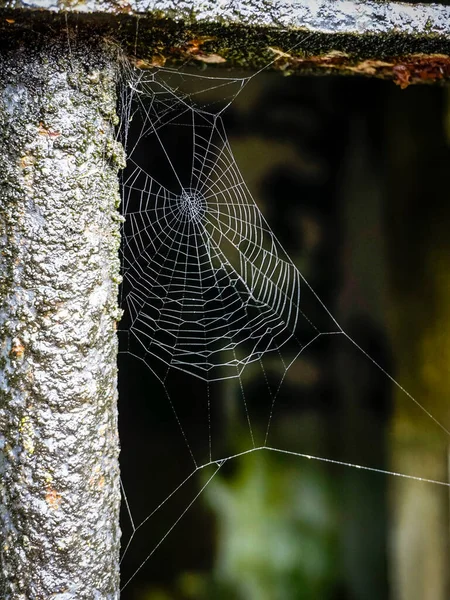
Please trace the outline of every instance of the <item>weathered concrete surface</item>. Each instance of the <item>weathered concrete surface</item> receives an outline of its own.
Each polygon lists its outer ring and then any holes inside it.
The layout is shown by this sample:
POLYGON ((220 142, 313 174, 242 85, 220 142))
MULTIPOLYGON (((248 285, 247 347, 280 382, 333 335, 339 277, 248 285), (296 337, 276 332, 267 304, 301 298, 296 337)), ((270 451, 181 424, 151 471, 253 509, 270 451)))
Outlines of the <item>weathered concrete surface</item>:
POLYGON ((159 66, 167 61, 185 63, 190 60, 199 65, 217 64, 223 67, 261 68, 268 65, 285 72, 306 72, 359 74, 392 79, 403 88, 412 83, 440 81, 450 78, 450 7, 437 4, 406 4, 370 1, 281 0, 276 2, 265 0, 102 0, 0 0, 0 34, 17 36, 32 31, 35 35, 50 28, 78 32, 90 28, 119 43, 127 54, 142 67, 159 66))
POLYGON ((116 56, 92 39, 89 46, 46 38, 34 46, 1 47, 0 57, 0 597, 4 600, 112 600, 119 597, 119 492, 116 371, 116 340, 119 229, 117 171, 123 163, 123 152, 114 140, 116 118, 116 56))
POLYGON ((301 28, 332 33, 387 33, 395 30, 410 34, 428 33, 449 34, 448 27, 449 8, 440 4, 413 4, 379 1, 357 0, 341 2, 335 2, 328 0, 280 0, 276 2, 268 0, 69 0, 1 0, 0 5, 6 8, 33 9, 43 9, 51 11, 68 11, 78 13, 108 13, 116 16, 120 12, 144 16, 158 14, 177 21, 196 22, 206 21, 219 23, 282 28, 290 29, 301 28))

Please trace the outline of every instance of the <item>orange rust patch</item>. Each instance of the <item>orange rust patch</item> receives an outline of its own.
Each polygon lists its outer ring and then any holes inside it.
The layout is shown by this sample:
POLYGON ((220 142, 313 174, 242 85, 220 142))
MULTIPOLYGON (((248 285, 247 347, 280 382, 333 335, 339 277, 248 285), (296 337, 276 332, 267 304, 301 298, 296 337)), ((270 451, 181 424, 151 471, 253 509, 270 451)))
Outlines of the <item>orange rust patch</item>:
POLYGON ((58 131, 56 131, 49 129, 47 129, 42 122, 39 123, 38 132, 39 134, 51 138, 58 137, 62 134, 58 131))
POLYGON ((226 59, 218 54, 203 51, 203 45, 207 42, 217 39, 211 36, 199 36, 177 46, 169 49, 165 48, 158 48, 161 52, 153 55, 150 59, 143 59, 139 58, 131 59, 135 66, 140 69, 146 69, 163 67, 169 58, 181 58, 185 60, 190 58, 194 60, 210 64, 218 64, 225 63, 226 59))
POLYGON ((133 10, 133 9, 130 3, 126 0, 117 0, 113 1, 114 11, 114 12, 119 13, 126 14, 130 14, 133 10))
POLYGON ((412 55, 407 59, 394 66, 393 70, 394 78, 394 82, 403 89, 412 83, 427 82, 432 82, 450 78, 450 56, 439 54, 429 55, 418 54, 412 55))
POLYGON ((136 59, 133 61, 136 68, 142 69, 146 69, 162 67, 166 64, 166 58, 161 55, 154 55, 150 60, 136 59))
POLYGON ((202 51, 202 47, 206 42, 213 41, 217 38, 209 36, 201 36, 196 38, 191 39, 183 48, 183 52, 195 60, 211 64, 218 64, 226 62, 226 59, 219 55, 215 53, 210 53, 202 51))
POLYGON ((95 487, 100 490, 104 488, 106 481, 105 477, 104 476, 101 471, 100 467, 98 465, 94 467, 91 477, 89 479, 89 484, 93 487, 95 487))
POLYGON ((403 89, 409 86, 411 82, 411 72, 406 65, 395 65, 393 68, 394 82, 398 85, 403 89))
POLYGON ((186 44, 188 53, 194 53, 201 50, 201 48, 203 44, 209 41, 213 41, 217 38, 209 36, 208 36, 201 36, 192 39, 186 44))
POLYGON ((370 76, 376 76, 378 72, 382 69, 391 69, 393 65, 389 62, 379 60, 369 59, 360 62, 353 66, 348 67, 350 71, 360 74, 370 76))
POLYGON ((368 59, 357 61, 350 55, 343 52, 335 51, 322 55, 303 57, 293 56, 271 46, 269 49, 277 56, 275 63, 276 67, 281 70, 300 68, 316 70, 325 70, 329 72, 350 72, 361 75, 370 76, 386 79, 391 79, 403 89, 412 84, 431 82, 450 79, 450 56, 443 54, 414 54, 397 57, 389 57, 382 60, 376 59, 368 59))
POLYGON ((276 55, 275 63, 278 69, 283 70, 294 67, 299 66, 307 68, 325 68, 336 67, 338 68, 350 64, 351 58, 349 54, 339 51, 332 51, 326 54, 303 57, 294 56, 275 47, 269 47, 268 49, 276 55))
POLYGON ((54 510, 58 510, 60 507, 62 499, 61 494, 60 494, 54 489, 51 486, 47 486, 46 489, 45 500, 49 507, 54 510))
POLYGON ((25 351, 25 348, 23 344, 19 338, 14 338, 12 341, 12 345, 10 353, 11 358, 19 360, 22 359, 25 351))
POLYGON ((25 168, 30 166, 35 163, 35 159, 33 156, 29 155, 26 155, 21 157, 19 163, 21 168, 25 168))

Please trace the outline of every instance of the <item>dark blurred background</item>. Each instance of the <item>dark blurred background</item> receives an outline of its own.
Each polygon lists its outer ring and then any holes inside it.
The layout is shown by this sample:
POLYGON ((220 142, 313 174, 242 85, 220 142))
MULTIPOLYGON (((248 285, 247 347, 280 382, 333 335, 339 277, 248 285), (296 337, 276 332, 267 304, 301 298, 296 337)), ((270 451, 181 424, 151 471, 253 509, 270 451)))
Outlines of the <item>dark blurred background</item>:
MULTIPOLYGON (((402 91, 390 82, 349 78, 284 76, 266 72, 253 79, 223 114, 233 153, 252 194, 284 248, 346 332, 441 423, 449 428, 450 354, 450 227, 449 178, 450 108, 448 90, 442 87, 411 87, 402 91)), ((352 600, 407 599, 446 600, 449 596, 449 488, 261 450, 226 463, 122 592, 123 600, 352 600)), ((422 477, 448 481, 448 435, 344 336, 328 336, 299 357, 287 374, 276 401, 269 442, 270 446, 422 477)), ((120 413, 122 477, 135 526, 144 519, 194 470, 192 461, 162 387, 143 362, 124 352, 120 357, 120 413)), ((181 516, 215 469, 200 470, 136 532, 122 565, 124 584, 181 516)), ((217 458, 250 448, 239 382, 233 379, 208 389, 215 411, 210 435, 217 458)), ((194 452, 205 462, 202 452, 209 436, 205 386, 199 381, 173 371, 170 394, 194 452)), ((244 380, 246 398, 257 435, 268 422, 258 412, 263 393, 260 369, 249 370, 244 380)), ((132 531, 124 505, 123 536, 125 545, 132 531)), ((143 162, 153 160, 143 141, 139 150, 143 162)), ((211 101, 226 101, 219 91, 211 91, 211 101)), ((190 151, 178 140, 173 140, 179 154, 190 151)))

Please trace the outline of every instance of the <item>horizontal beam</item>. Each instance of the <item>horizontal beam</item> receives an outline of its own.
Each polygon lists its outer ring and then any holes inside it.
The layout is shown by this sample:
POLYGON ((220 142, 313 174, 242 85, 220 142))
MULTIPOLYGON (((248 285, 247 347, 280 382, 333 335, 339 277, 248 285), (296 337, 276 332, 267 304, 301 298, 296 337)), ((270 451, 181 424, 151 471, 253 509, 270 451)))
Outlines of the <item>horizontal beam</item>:
POLYGON ((188 23, 209 22, 281 29, 296 29, 300 28, 324 33, 355 34, 365 34, 369 33, 385 34, 401 31, 411 36, 423 33, 450 36, 449 25, 450 7, 440 4, 417 4, 393 3, 382 1, 345 1, 339 2, 327 0, 282 0, 275 3, 265 0, 243 0, 239 1, 203 0, 184 1, 174 0, 85 0, 78 2, 54 0, 0 0, 0 7, 27 10, 45 10, 55 12, 68 12, 84 14, 104 13, 116 16, 121 13, 143 16, 158 16, 188 23))
POLYGON ((439 4, 407 4, 371 1, 280 0, 275 3, 268 0, 86 0, 78 2, 70 0, 0 0, 0 34, 4 44, 12 36, 38 37, 47 31, 54 35, 58 31, 63 35, 90 35, 95 32, 115 40, 140 67, 191 62, 207 65, 214 64, 224 67, 258 69, 267 65, 285 72, 358 74, 392 79, 403 87, 413 83, 442 81, 450 78, 450 7, 439 4))

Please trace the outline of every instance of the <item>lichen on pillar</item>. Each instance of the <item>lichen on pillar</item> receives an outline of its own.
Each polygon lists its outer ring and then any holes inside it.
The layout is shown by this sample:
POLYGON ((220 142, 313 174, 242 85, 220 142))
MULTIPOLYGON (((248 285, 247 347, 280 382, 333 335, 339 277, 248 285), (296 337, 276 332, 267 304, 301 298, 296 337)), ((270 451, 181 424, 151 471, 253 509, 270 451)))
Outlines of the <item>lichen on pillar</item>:
POLYGON ((123 150, 115 140, 116 112, 117 56, 112 46, 92 38, 88 41, 56 35, 52 38, 30 37, 13 44, 4 42, 0 52, 0 597, 4 600, 111 600, 119 597, 119 484, 117 416, 116 322, 120 315, 117 303, 120 265, 118 255, 120 232, 118 170, 124 166, 123 150))

